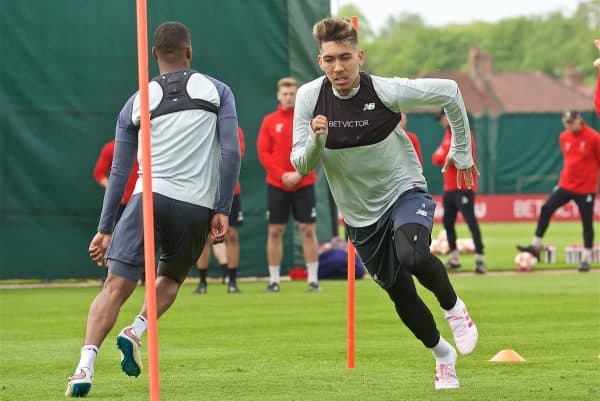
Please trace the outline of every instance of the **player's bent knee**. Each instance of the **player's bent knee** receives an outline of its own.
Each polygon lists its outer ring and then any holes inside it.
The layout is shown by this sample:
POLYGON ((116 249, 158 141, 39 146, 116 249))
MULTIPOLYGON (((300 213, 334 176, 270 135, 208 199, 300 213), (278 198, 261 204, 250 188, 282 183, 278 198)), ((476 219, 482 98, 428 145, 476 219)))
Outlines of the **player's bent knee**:
POLYGON ((388 294, 393 303, 398 314, 402 315, 404 311, 408 309, 413 307, 418 301, 418 296, 416 291, 400 291, 396 292, 389 292, 388 294))
POLYGON ((415 258, 413 245, 408 242, 403 241, 401 242, 405 242, 398 248, 398 242, 396 242, 396 252, 398 259, 399 263, 402 267, 406 268, 410 271, 412 271, 414 267, 415 263, 415 258))
POLYGON ((417 224, 407 224, 402 226, 396 231, 394 239, 397 256, 401 266, 406 267, 409 271, 413 272, 416 267, 426 262, 433 257, 429 249, 430 239, 430 234, 426 227, 417 224))

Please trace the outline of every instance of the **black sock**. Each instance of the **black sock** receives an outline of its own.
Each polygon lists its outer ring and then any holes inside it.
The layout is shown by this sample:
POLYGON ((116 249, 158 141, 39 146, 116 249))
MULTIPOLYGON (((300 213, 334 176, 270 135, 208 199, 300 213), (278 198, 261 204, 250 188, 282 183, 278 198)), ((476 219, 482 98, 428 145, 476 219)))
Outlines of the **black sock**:
POLYGON ((208 269, 198 269, 199 273, 200 281, 200 283, 206 284, 207 273, 208 269))
POLYGON ((225 278, 227 276, 228 272, 228 266, 226 262, 225 264, 221 264, 220 267, 222 271, 222 277, 225 278))
POLYGON ((229 267, 228 270, 229 281, 229 285, 235 285, 236 283, 237 267, 229 267))

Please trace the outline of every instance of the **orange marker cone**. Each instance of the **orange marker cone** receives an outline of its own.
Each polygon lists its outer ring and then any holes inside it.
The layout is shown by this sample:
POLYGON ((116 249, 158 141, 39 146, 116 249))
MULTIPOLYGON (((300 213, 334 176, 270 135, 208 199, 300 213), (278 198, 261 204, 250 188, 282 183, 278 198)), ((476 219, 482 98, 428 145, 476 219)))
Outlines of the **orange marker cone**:
POLYGON ((526 360, 522 357, 515 351, 511 349, 506 349, 499 352, 489 360, 492 362, 525 362, 526 360))

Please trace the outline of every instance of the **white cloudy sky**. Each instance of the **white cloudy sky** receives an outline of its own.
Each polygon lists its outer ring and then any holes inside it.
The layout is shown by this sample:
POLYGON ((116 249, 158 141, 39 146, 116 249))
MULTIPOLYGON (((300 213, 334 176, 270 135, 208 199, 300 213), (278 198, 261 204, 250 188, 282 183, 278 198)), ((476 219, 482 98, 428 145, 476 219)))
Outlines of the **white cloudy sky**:
POLYGON ((579 1, 575 0, 506 0, 500 1, 478 0, 331 0, 332 15, 341 7, 348 4, 353 4, 359 7, 375 31, 379 30, 389 16, 397 15, 403 12, 418 13, 423 17, 427 25, 441 26, 452 23, 466 23, 477 20, 491 22, 504 18, 524 15, 543 14, 558 10, 569 15, 574 12, 579 1))

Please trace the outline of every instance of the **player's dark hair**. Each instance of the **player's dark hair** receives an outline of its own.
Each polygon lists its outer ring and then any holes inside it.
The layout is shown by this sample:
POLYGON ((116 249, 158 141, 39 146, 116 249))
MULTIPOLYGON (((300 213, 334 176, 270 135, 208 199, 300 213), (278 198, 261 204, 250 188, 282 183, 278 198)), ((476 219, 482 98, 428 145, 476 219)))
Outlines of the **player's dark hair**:
POLYGON ((182 57, 185 53, 185 51, 191 44, 191 37, 190 32, 184 24, 177 22, 166 22, 159 25, 156 29, 154 35, 154 43, 153 45, 157 52, 161 57, 169 59, 170 58, 174 59, 182 57))
POLYGON ((335 18, 329 17, 331 18, 326 18, 319 21, 313 26, 313 37, 319 46, 320 47, 323 42, 347 42, 353 46, 358 46, 358 36, 356 31, 347 19, 335 18))

